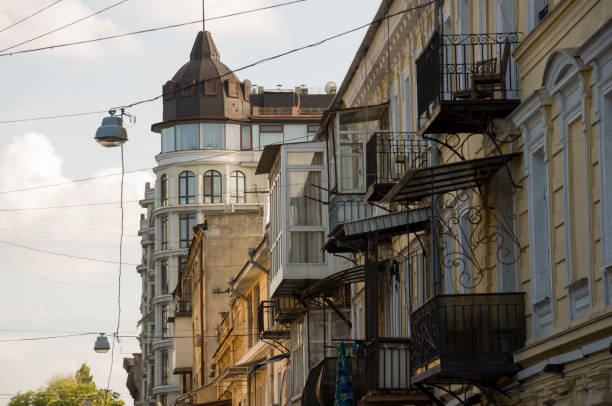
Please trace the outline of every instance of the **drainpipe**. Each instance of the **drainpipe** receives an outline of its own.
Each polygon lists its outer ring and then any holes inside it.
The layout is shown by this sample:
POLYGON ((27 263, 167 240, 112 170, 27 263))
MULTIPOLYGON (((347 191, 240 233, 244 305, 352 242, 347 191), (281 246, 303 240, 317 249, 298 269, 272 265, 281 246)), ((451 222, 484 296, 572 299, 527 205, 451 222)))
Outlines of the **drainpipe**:
POLYGON ((248 248, 249 262, 250 264, 254 266, 260 270, 268 276, 269 276, 269 270, 264 267, 260 264, 256 262, 255 262, 253 258, 256 251, 256 248, 248 248))
POLYGON ((250 325, 252 325, 253 318, 252 315, 252 304, 250 300, 244 295, 235 289, 233 287, 234 278, 230 278, 229 283, 229 291, 237 297, 245 301, 247 305, 248 323, 250 325))

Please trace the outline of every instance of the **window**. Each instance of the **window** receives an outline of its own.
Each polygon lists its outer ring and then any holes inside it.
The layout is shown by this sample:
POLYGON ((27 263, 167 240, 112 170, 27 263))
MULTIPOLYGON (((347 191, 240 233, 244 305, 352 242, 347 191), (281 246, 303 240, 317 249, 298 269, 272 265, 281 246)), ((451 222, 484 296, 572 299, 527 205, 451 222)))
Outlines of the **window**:
POLYGON ((251 100, 250 99, 251 85, 248 81, 246 81, 243 83, 244 89, 243 88, 244 94, 244 99, 247 101, 251 100))
POLYGON ((181 255, 179 256, 178 257, 178 271, 181 272, 186 263, 186 257, 185 255, 181 255))
POLYGON ((204 175, 204 203, 222 203, 222 191, 221 174, 214 170, 208 170, 204 175))
POLYGON ((204 123, 200 124, 201 136, 202 137, 201 144, 203 149, 224 149, 225 147, 224 132, 225 128, 224 124, 210 123, 204 123))
POLYGON ((362 142, 360 140, 360 135, 355 136, 347 135, 340 135, 340 172, 341 176, 339 180, 340 185, 343 192, 361 192, 364 188, 364 179, 363 160, 364 150, 362 142))
POLYGON ((528 11, 528 32, 532 31, 549 13, 549 7, 548 0, 529 0, 528 11))
POLYGON ((174 127, 170 127, 161 129, 161 151, 162 153, 166 152, 170 152, 175 150, 175 134, 174 127))
POLYGON ((219 79, 218 78, 214 78, 212 79, 208 79, 204 80, 203 84, 204 94, 206 96, 218 96, 220 91, 219 79))
POLYGON ((179 204, 192 204, 196 203, 195 194, 195 176, 193 172, 187 171, 183 171, 179 176, 179 204))
POLYGON ((162 306, 162 312, 161 316, 162 318, 161 322, 162 328, 162 338, 165 339, 169 338, 169 328, 168 324, 169 310, 169 306, 170 305, 166 304, 162 306))
POLYGON ((195 213, 188 213, 186 214, 180 214, 180 248, 187 248, 190 244, 193 237, 192 229, 195 225, 196 221, 196 217, 195 213))
POLYGON ((266 145, 273 144, 279 144, 283 142, 283 125, 261 125, 259 129, 260 137, 259 143, 262 150, 266 145))
POLYGON ((191 79, 186 79, 188 80, 182 80, 181 85, 181 96, 194 96, 196 87, 195 84, 195 80, 191 79))
POLYGON ((289 142, 303 142, 307 141, 307 125, 284 125, 284 142, 288 143, 289 142))
POLYGON ((230 79, 226 82, 228 83, 228 96, 234 98, 239 98, 240 94, 240 89, 239 91, 240 86, 240 82, 236 79, 230 79))
POLYGON ((176 150, 193 150, 199 148, 199 124, 185 124, 176 126, 176 150))
POLYGON ((162 250, 164 250, 168 249, 168 217, 166 216, 162 216, 160 220, 161 234, 161 246, 162 250))
POLYGON ((236 203, 246 203, 245 184, 246 183, 245 176, 242 172, 238 171, 233 171, 230 176, 230 192, 231 202, 236 203))
POLYGON ((252 150, 252 141, 251 126, 241 126, 241 150, 252 150))
POLYGON ((166 174, 163 174, 161 178, 160 187, 161 185, 161 205, 163 206, 167 206, 168 204, 168 193, 167 195, 168 189, 168 179, 166 174))
POLYGON ((161 271, 160 280, 160 290, 161 294, 168 294, 169 291, 168 286, 168 261, 166 260, 162 260, 161 262, 161 266, 160 273, 161 271))
POLYGON ((171 81, 168 81, 163 87, 163 95, 164 95, 163 99, 166 100, 170 100, 174 98, 175 94, 174 87, 175 89, 175 82, 171 81))
POLYGON ((288 177, 289 201, 289 214, 288 212, 290 230, 288 251, 289 250, 289 263, 324 263, 324 257, 322 249, 324 236, 323 230, 310 230, 314 226, 322 227, 322 209, 321 204, 322 196, 321 189, 315 186, 321 185, 321 171, 303 171, 291 170, 288 177))
MULTIPOLYGON (((164 385, 168 385, 169 373, 169 365, 168 350, 165 349, 161 351, 161 384, 164 385)), ((164 406, 168 406, 166 404, 162 403, 164 406)), ((166 396, 162 395, 162 398, 166 396)))
POLYGON ((304 347, 304 322, 303 319, 291 324, 290 340, 292 375, 292 389, 291 393, 299 393, 302 391, 304 384, 304 370, 310 369, 304 367, 305 362, 304 361, 305 356, 304 347))

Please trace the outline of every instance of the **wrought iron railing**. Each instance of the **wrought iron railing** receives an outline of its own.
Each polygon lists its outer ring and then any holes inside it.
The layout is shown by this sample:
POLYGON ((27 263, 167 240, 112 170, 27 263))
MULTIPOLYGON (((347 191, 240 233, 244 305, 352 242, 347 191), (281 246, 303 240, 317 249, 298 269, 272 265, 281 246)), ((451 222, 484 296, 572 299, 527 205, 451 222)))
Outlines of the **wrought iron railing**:
POLYGON ((524 346, 525 336, 524 293, 494 293, 485 294, 442 295, 433 297, 411 314, 412 347, 410 354, 410 364, 413 375, 427 369, 430 364, 439 359, 440 363, 458 365, 513 364, 512 353, 524 346))
POLYGON ((371 137, 366 146, 366 179, 367 187, 373 184, 392 184, 397 182, 405 174, 407 170, 426 167, 430 161, 430 142, 419 136, 418 133, 376 133, 371 137))
POLYGON ((409 363, 410 357, 410 340, 406 338, 400 338, 380 337, 367 344, 366 351, 366 372, 368 377, 367 386, 369 391, 376 391, 380 392, 389 391, 406 391, 410 389, 409 363))
POLYGON ((279 303, 274 300, 265 300, 260 303, 258 307, 258 317, 257 321, 258 327, 258 337, 260 338, 273 337, 278 338, 278 336, 288 336, 289 330, 277 322, 279 310, 279 303))
MULTIPOLYGON (((334 405, 334 397, 336 389, 336 383, 338 361, 338 357, 326 357, 320 361, 310 369, 305 384, 301 401, 301 406, 321 406, 334 405)), ((361 364, 362 360, 357 359, 349 354, 350 350, 347 349, 347 357, 349 357, 352 365, 352 378, 353 396, 354 404, 357 404, 359 399, 366 393, 367 384, 366 383, 370 377, 361 364)))
POLYGON ((191 313, 192 309, 192 301, 190 300, 177 300, 179 301, 175 301, 175 313, 191 313))
POLYGON ((518 33, 478 33, 447 35, 434 34, 430 42, 416 61, 418 90, 417 95, 418 113, 419 117, 428 117, 434 107, 442 101, 471 100, 503 100, 518 99, 517 66, 511 55, 518 45, 518 33))

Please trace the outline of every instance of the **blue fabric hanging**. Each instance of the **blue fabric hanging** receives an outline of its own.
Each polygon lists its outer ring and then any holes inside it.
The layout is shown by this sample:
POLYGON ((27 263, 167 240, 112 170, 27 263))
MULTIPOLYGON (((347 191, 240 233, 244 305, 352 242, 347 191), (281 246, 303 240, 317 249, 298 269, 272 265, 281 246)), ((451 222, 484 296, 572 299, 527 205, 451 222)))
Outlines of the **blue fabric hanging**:
POLYGON ((338 349, 338 362, 336 378, 336 386, 334 406, 354 406, 353 395, 351 358, 346 356, 345 346, 343 342, 340 342, 338 349))

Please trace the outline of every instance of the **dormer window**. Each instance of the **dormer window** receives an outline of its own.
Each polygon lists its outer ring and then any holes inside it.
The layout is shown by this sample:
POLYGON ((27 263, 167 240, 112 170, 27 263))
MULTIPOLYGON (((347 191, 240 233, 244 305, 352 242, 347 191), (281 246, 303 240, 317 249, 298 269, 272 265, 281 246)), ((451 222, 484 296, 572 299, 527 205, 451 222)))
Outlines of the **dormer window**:
POLYGON ((174 98, 175 94, 174 89, 175 91, 175 82, 172 81, 168 81, 163 87, 163 99, 166 100, 170 100, 174 98))
POLYGON ((250 96, 251 86, 249 82, 247 81, 246 80, 243 84, 243 92, 245 101, 249 101, 250 100, 250 96))
POLYGON ((240 92, 239 87, 240 89, 240 82, 236 79, 229 79, 228 82, 228 96, 234 98, 239 98, 240 96, 240 92))
POLYGON ((211 79, 205 79, 203 83, 204 95, 207 96, 218 96, 220 91, 219 80, 218 78, 213 78, 211 79))
POLYGON ((194 96, 196 87, 195 84, 195 80, 191 79, 186 79, 188 80, 183 80, 181 83, 181 96, 194 96))

